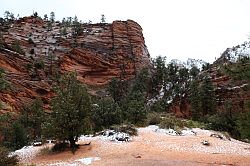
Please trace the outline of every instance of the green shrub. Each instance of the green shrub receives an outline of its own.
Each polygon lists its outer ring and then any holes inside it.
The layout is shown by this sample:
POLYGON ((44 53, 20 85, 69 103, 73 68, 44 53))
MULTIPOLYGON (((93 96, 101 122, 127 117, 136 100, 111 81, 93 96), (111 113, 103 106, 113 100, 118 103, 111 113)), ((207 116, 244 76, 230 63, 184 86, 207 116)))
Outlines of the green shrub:
POLYGON ((0 92, 1 90, 5 90, 9 88, 10 88, 10 83, 5 79, 6 75, 5 77, 5 72, 1 67, 0 69, 0 92))
POLYGON ((42 60, 38 60, 40 61, 36 61, 34 64, 34 67, 37 69, 44 69, 44 62, 42 60))
POLYGON ((52 152, 61 152, 66 150, 67 147, 68 149, 69 145, 70 144, 63 142, 58 142, 60 143, 56 143, 52 148, 52 152))
POLYGON ((186 126, 184 127, 191 128, 200 128, 204 129, 208 127, 207 126, 205 123, 197 121, 190 120, 186 120, 185 124, 186 126))
POLYGON ((236 116, 228 114, 228 113, 224 111, 213 115, 206 118, 208 122, 209 125, 208 126, 209 129, 220 131, 225 131, 230 133, 233 137, 238 138, 239 138, 240 134, 238 130, 237 131, 236 122, 236 116))
POLYGON ((39 154, 41 155, 45 155, 53 153, 52 152, 52 148, 51 148, 48 146, 45 147, 41 149, 39 154))
POLYGON ((29 44, 34 44, 34 42, 30 37, 28 40, 29 44))
POLYGON ((20 43, 18 42, 20 41, 15 40, 15 41, 12 45, 12 49, 16 52, 20 54, 24 54, 23 48, 22 50, 20 43))
POLYGON ((237 129, 239 132, 242 139, 246 139, 250 140, 250 113, 249 111, 244 113, 243 113, 239 115, 236 121, 237 129))
POLYGON ((115 130, 117 132, 123 132, 128 134, 132 136, 135 135, 139 134, 137 132, 137 130, 134 125, 130 124, 123 124, 121 125, 117 125, 113 126, 112 125, 110 129, 115 130))
POLYGON ((6 148, 2 147, 0 147, 0 165, 3 166, 16 166, 18 164, 18 160, 16 155, 12 156, 9 156, 9 152, 6 148))
POLYGON ((164 117, 161 122, 159 126, 161 127, 159 128, 170 128, 174 129, 183 128, 188 125, 186 123, 186 122, 173 116, 166 116, 168 117, 164 117))
POLYGON ((147 116, 147 123, 145 124, 149 125, 153 125, 160 124, 161 120, 161 117, 159 113, 153 112, 151 114, 150 112, 147 116))

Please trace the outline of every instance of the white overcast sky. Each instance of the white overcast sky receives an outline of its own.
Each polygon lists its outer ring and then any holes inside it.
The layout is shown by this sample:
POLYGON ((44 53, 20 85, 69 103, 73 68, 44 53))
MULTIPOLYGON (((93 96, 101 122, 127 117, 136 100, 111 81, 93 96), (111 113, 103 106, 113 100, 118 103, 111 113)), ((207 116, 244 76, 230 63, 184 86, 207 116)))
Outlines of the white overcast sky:
POLYGON ((142 27, 146 43, 152 58, 160 55, 165 56, 169 59, 175 59, 186 60, 187 58, 202 59, 209 62, 213 62, 227 47, 231 47, 235 45, 240 44, 247 40, 250 33, 250 0, 122 0, 40 0, 1 0, 0 11, 1 17, 7 9, 16 15, 25 16, 30 15, 36 10, 40 16, 54 11, 58 21, 65 17, 77 15, 79 19, 85 21, 91 20, 99 23, 101 14, 105 14, 107 23, 115 20, 124 20, 131 19, 138 22, 142 27))

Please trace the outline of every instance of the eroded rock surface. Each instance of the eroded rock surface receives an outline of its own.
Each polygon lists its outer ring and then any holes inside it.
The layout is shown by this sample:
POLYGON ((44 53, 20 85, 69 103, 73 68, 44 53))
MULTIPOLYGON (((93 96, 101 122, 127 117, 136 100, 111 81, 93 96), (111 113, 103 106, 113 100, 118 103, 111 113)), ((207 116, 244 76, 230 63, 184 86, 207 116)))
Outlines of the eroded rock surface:
POLYGON ((82 82, 92 87, 105 86, 114 77, 120 77, 123 79, 128 79, 134 77, 135 73, 142 68, 150 65, 150 59, 148 51, 144 41, 142 30, 139 24, 131 20, 123 21, 115 21, 110 24, 105 23, 93 24, 81 24, 81 31, 78 35, 74 36, 74 26, 65 26, 58 22, 52 23, 52 26, 49 26, 49 22, 36 17, 23 17, 7 27, 2 26, 1 32, 4 43, 0 51, 0 67, 4 69, 6 73, 6 78, 11 84, 11 90, 0 92, 0 99, 4 104, 4 109, 9 111, 14 110, 19 110, 21 105, 30 101, 39 95, 45 103, 45 107, 49 108, 49 101, 53 95, 52 88, 52 83, 51 79, 56 76, 56 73, 63 73, 71 71, 76 71, 78 75, 78 79, 82 82), (17 44, 21 48, 16 48, 17 44))

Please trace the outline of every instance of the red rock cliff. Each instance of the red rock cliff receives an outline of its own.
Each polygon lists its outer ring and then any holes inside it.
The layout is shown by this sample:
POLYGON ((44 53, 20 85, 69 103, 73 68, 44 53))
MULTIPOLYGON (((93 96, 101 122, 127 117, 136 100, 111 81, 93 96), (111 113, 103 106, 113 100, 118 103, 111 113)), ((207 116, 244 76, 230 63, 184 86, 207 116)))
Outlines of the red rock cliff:
POLYGON ((122 79, 128 79, 133 77, 136 71, 146 66, 150 65, 150 60, 148 51, 144 41, 142 30, 139 24, 131 20, 123 21, 115 21, 111 24, 104 23, 96 24, 81 24, 81 33, 76 37, 72 36, 74 31, 72 26, 64 28, 59 22, 53 23, 49 29, 49 23, 38 18, 32 17, 26 17, 20 19, 10 26, 6 27, 2 26, 2 37, 4 42, 4 46, 0 51, 0 68, 4 69, 6 73, 6 78, 11 84, 11 90, 0 92, 0 99, 4 104, 6 110, 19 110, 21 105, 30 101, 38 96, 41 97, 45 104, 48 104, 50 99, 53 94, 51 88, 51 75, 59 71, 61 73, 72 71, 76 71, 78 75, 78 79, 82 82, 92 86, 100 86, 105 85, 114 77, 122 77, 122 79), (15 45, 20 45, 22 51, 15 49, 15 45))

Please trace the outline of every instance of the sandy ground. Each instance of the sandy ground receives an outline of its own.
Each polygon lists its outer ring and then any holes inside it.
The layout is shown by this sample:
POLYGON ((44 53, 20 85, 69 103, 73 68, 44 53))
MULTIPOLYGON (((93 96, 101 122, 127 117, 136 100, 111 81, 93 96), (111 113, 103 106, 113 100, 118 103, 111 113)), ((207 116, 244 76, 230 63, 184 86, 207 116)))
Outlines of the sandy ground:
POLYGON ((148 126, 150 127, 138 129, 138 136, 133 137, 131 142, 112 142, 108 140, 102 139, 99 137, 84 137, 79 143, 87 143, 91 141, 91 144, 87 146, 81 146, 79 150, 73 155, 69 150, 59 154, 38 155, 31 158, 24 163, 33 163, 37 165, 62 166, 71 166, 86 165, 90 164, 94 166, 110 166, 114 165, 125 166, 135 166, 139 165, 148 166, 155 165, 159 166, 178 165, 194 166, 198 165, 207 166, 214 165, 218 166, 231 165, 250 166, 250 144, 244 143, 233 139, 230 141, 226 139, 221 139, 209 136, 215 132, 198 129, 193 129, 198 135, 173 136, 160 132, 155 132, 155 126, 148 126), (210 142, 210 146, 206 146, 201 144, 204 139, 210 142), (81 162, 87 158, 93 161, 86 162, 81 162))

